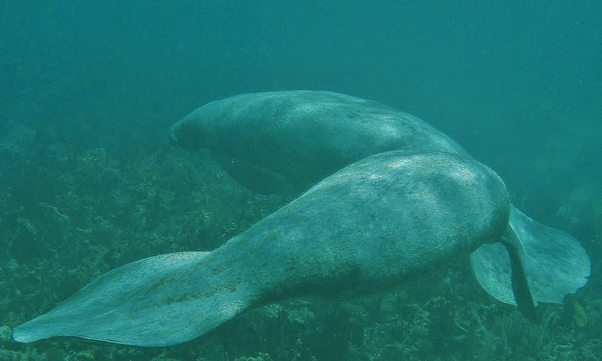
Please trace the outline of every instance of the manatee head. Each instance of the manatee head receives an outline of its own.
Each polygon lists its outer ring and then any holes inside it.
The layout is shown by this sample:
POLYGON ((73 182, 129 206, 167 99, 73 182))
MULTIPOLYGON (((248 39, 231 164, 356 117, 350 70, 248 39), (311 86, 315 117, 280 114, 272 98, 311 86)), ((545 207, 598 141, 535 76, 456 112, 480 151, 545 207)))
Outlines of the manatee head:
POLYGON ((194 112, 172 126, 170 130, 170 142, 179 148, 189 151, 197 151, 205 147, 205 136, 200 121, 194 121, 190 119, 194 114, 194 112))

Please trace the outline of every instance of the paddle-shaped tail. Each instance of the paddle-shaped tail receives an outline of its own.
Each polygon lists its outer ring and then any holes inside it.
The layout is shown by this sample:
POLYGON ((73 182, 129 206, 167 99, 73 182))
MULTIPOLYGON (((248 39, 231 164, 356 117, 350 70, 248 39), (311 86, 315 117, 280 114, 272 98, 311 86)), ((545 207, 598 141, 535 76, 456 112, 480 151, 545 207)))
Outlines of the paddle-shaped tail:
POLYGON ((120 267, 102 276, 85 287, 73 296, 49 312, 14 329, 13 336, 14 341, 26 343, 58 336, 66 337, 70 336, 104 342, 149 347, 173 345, 187 341, 211 330, 246 308, 246 295, 239 294, 240 289, 227 289, 217 275, 216 280, 207 279, 207 252, 182 252, 162 255, 141 260, 120 267), (208 292, 199 292, 200 288, 208 292))

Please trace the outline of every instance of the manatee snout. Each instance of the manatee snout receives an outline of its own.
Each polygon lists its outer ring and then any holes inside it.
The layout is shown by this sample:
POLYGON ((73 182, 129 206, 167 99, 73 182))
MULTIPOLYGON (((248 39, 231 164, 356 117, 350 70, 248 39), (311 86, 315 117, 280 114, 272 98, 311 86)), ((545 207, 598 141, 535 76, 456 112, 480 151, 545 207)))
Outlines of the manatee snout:
POLYGON ((169 140, 172 145, 177 146, 179 142, 177 134, 176 126, 175 125, 170 128, 169 136, 169 140))
POLYGON ((179 148, 189 151, 197 151, 203 148, 203 142, 202 140, 204 137, 200 129, 191 124, 185 119, 173 125, 170 130, 169 140, 171 144, 179 148))

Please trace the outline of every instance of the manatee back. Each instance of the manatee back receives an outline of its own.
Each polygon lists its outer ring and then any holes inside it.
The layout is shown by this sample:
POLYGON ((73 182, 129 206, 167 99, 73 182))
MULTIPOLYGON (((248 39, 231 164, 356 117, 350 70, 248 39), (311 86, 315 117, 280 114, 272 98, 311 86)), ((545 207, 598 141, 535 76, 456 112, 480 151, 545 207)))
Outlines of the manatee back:
POLYGON ((353 295, 377 291, 407 283, 411 278, 420 278, 455 261, 458 257, 467 256, 482 244, 498 239, 507 224, 509 211, 508 198, 504 184, 494 172, 474 160, 445 153, 410 155, 398 151, 379 154, 355 163, 325 179, 296 200, 258 223, 225 247, 248 247, 244 252, 252 264, 245 264, 248 270, 260 269, 263 276, 254 278, 272 299, 278 295, 289 297, 304 295, 353 295))

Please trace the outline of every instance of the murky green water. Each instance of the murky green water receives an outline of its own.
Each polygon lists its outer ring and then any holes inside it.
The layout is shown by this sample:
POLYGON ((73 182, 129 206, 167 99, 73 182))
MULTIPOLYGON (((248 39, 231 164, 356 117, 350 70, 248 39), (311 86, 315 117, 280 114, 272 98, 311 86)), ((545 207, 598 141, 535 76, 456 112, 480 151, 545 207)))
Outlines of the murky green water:
POLYGON ((469 1, 426 4, 401 1, 280 2, 271 1, 96 2, 57 1, 41 3, 12 2, 0 5, 0 280, 0 325, 16 326, 48 310, 102 273, 132 261, 157 254, 187 250, 212 250, 294 198, 294 194, 259 196, 232 180, 207 153, 188 153, 169 146, 168 127, 202 104, 234 94, 255 91, 294 89, 331 90, 376 100, 415 114, 458 141, 476 158, 494 168, 507 183, 513 203, 540 222, 578 236, 592 259, 593 271, 588 285, 560 305, 539 305, 542 324, 530 324, 514 308, 495 301, 479 287, 466 262, 406 289, 357 300, 298 300, 267 306, 241 315, 211 333, 185 345, 162 349, 144 349, 62 341, 24 345, 0 342, 0 360, 470 360, 595 360, 602 351, 601 313, 602 199, 602 71, 602 6, 594 2, 586 4, 543 1, 486 3, 469 1))

